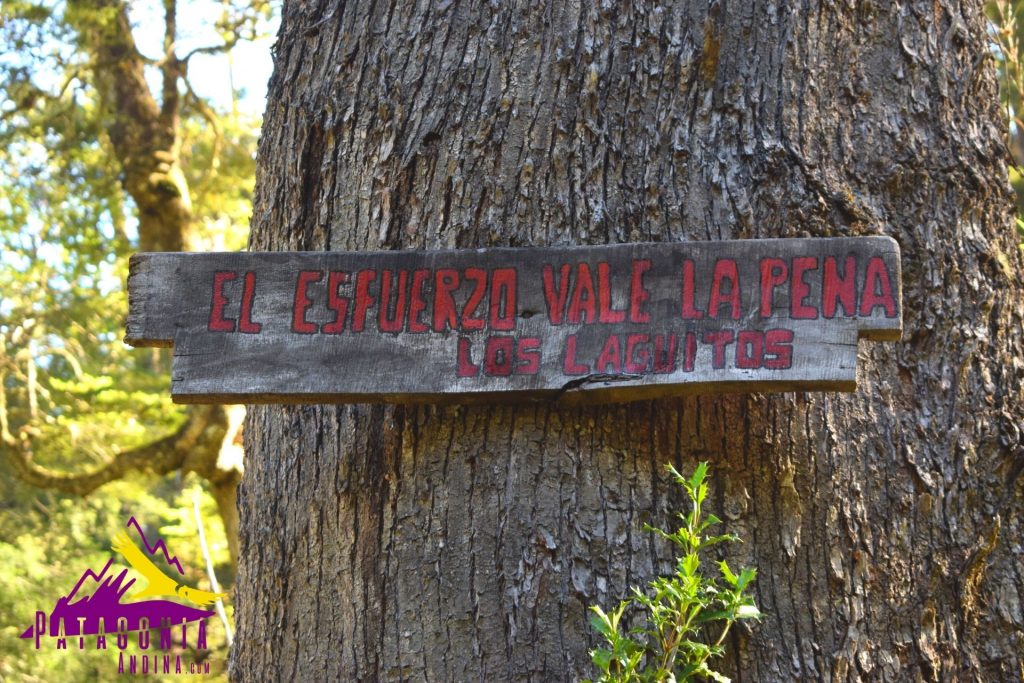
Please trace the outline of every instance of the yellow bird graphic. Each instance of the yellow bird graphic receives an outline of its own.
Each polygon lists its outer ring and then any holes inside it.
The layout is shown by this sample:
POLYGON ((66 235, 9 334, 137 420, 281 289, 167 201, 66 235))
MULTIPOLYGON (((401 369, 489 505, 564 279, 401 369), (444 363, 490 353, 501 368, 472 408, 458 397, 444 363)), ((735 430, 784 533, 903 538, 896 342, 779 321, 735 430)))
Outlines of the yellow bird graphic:
POLYGON ((129 597, 133 600, 144 597, 169 596, 179 597, 202 606, 212 604, 218 599, 225 597, 226 593, 216 593, 192 588, 176 582, 162 571, 139 549, 128 535, 122 531, 113 538, 112 550, 122 555, 132 567, 148 581, 145 589, 129 597))

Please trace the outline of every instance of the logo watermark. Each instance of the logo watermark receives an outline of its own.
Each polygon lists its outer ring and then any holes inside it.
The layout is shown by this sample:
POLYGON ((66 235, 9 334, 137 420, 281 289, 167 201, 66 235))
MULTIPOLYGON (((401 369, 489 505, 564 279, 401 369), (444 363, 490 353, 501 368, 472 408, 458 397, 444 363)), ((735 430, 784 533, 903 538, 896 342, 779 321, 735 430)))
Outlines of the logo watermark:
POLYGON ((33 641, 36 650, 49 646, 59 650, 110 650, 117 653, 117 673, 128 675, 210 674, 209 658, 191 659, 183 653, 189 648, 201 652, 207 650, 207 619, 216 613, 208 608, 225 595, 188 586, 183 582, 184 568, 177 557, 171 555, 163 538, 151 545, 137 519, 131 516, 124 529, 113 537, 111 549, 142 577, 141 581, 129 575, 129 569, 115 564, 116 556, 109 559, 98 573, 88 567, 69 592, 58 599, 50 611, 36 610, 34 622, 20 637, 33 641), (171 576, 153 562, 152 557, 162 558, 171 576), (132 538, 137 535, 139 544, 132 538))

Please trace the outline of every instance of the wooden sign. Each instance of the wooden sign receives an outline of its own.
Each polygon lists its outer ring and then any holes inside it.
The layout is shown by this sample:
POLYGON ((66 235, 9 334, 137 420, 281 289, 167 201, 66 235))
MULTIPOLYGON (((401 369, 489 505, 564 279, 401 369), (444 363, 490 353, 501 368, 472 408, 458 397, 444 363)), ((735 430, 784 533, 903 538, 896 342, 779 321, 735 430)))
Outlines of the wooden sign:
POLYGON ((144 253, 132 257, 128 282, 130 306, 126 342, 135 346, 174 346, 172 396, 176 402, 347 402, 474 401, 483 399, 580 400, 629 400, 684 393, 733 391, 854 390, 858 339, 897 340, 901 333, 901 280, 899 246, 887 236, 637 244, 558 248, 502 248, 453 251, 242 253, 144 253))

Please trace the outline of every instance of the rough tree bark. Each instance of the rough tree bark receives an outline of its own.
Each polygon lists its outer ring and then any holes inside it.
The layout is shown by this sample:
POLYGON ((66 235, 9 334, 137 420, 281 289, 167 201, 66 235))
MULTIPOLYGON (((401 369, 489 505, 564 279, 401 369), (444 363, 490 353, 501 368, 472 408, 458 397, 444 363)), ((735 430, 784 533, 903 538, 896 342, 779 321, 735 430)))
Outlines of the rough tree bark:
POLYGON ((245 427, 247 459, 240 495, 241 563, 237 592, 238 638, 230 665, 238 680, 570 680, 589 673, 587 605, 613 605, 627 589, 671 568, 670 552, 640 529, 644 521, 664 523, 681 503, 662 466, 712 461, 713 509, 746 541, 729 559, 758 566, 757 600, 766 620, 731 637, 725 671, 737 680, 1007 680, 1022 675, 1021 503, 1024 266, 1014 240, 997 95, 980 4, 937 0, 888 3, 584 2, 576 3, 285 3, 261 147, 251 243, 252 250, 441 248, 812 235, 889 234, 902 244, 906 319, 903 342, 863 345, 857 393, 716 396, 596 407, 255 407, 245 427))

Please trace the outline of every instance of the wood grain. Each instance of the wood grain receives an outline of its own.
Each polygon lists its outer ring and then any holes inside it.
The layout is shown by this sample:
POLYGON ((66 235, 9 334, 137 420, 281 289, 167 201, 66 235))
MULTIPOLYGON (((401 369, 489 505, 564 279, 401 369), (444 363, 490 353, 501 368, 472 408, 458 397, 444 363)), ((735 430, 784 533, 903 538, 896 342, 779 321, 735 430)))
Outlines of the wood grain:
POLYGON ((899 245, 889 237, 745 240, 549 248, 508 248, 446 251, 215 253, 144 253, 131 258, 126 342, 135 346, 174 346, 172 397, 182 403, 468 402, 490 400, 626 401, 679 394, 747 391, 854 390, 858 339, 899 340, 902 321, 899 245))

